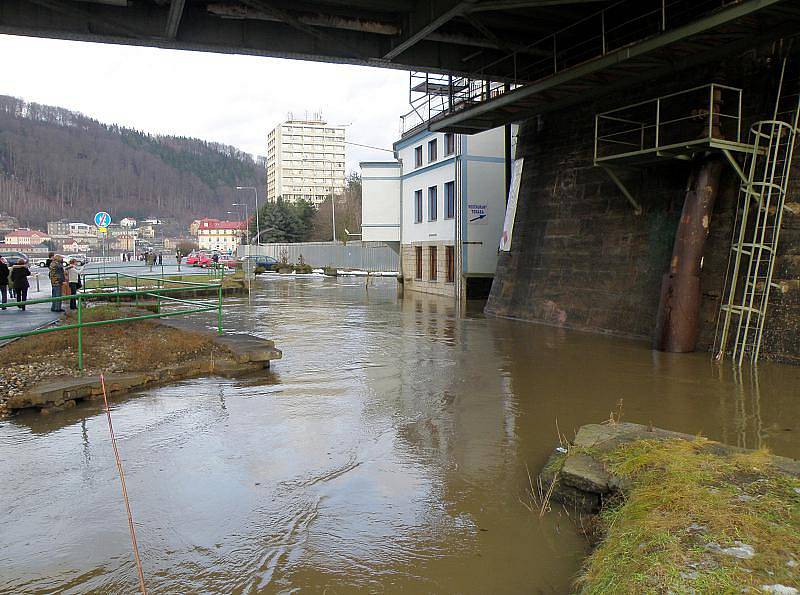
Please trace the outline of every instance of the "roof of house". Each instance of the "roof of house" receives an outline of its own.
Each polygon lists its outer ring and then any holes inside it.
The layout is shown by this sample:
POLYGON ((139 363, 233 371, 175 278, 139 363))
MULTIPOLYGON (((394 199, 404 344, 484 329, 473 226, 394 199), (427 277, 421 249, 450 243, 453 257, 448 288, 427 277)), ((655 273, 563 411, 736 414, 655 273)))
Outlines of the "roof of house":
POLYGON ((202 229, 218 230, 241 229, 241 230, 246 229, 246 222, 242 221, 225 221, 209 218, 199 220, 199 228, 202 229))
POLYGON ((30 237, 47 238, 51 237, 46 233, 38 230, 32 230, 28 228, 21 228, 12 231, 6 234, 6 238, 12 237, 30 237))

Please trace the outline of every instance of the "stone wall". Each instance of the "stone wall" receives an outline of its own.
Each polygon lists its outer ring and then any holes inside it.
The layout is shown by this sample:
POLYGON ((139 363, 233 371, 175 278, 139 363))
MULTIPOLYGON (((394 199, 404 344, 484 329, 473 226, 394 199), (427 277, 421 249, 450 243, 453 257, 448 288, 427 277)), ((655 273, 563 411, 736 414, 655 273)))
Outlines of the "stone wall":
MULTIPOLYGON (((667 270, 690 170, 689 162, 669 161, 625 173, 623 177, 644 209, 638 216, 604 171, 593 167, 594 114, 607 109, 712 82, 743 88, 745 131, 753 120, 771 118, 781 61, 771 47, 710 66, 682 72, 681 76, 649 82, 638 90, 548 114, 521 125, 517 157, 526 158, 511 252, 501 254, 486 313, 596 332, 652 339, 655 327, 662 276, 667 270)), ((786 358, 800 357, 800 340, 796 331, 800 319, 798 277, 800 273, 800 201, 800 169, 795 158, 793 190, 787 208, 775 279, 785 291, 775 292, 765 333, 765 353, 786 358)), ((725 169, 711 224, 702 277, 703 300, 699 349, 709 349, 713 344, 719 301, 724 286, 739 180, 728 165, 725 169)))

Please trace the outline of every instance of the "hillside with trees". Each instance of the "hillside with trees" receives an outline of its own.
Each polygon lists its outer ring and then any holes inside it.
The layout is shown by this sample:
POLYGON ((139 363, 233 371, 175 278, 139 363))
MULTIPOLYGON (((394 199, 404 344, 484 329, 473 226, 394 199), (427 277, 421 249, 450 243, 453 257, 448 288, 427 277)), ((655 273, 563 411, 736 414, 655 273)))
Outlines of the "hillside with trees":
POLYGON ((185 224, 200 216, 224 217, 231 204, 241 197, 234 186, 255 186, 263 189, 264 168, 262 161, 256 162, 252 156, 233 147, 192 138, 151 135, 137 130, 100 122, 70 110, 28 102, 8 96, 0 96, 0 211, 18 217, 22 226, 43 227, 46 221, 65 217, 88 221, 97 210, 108 210, 118 220, 125 216, 140 218, 151 216, 169 219, 185 224))

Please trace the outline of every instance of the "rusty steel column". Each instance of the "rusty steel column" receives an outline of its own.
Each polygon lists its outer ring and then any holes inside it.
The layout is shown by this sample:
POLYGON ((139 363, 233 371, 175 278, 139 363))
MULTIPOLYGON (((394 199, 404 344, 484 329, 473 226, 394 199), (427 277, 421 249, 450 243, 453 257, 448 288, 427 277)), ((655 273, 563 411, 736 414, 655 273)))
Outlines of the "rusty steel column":
POLYGON ((655 339, 655 348, 663 351, 682 353, 695 351, 699 330, 699 319, 701 300, 700 277, 703 255, 713 208, 718 192, 723 163, 717 156, 704 157, 695 165, 688 183, 684 205, 676 234, 669 272, 663 276, 655 339))

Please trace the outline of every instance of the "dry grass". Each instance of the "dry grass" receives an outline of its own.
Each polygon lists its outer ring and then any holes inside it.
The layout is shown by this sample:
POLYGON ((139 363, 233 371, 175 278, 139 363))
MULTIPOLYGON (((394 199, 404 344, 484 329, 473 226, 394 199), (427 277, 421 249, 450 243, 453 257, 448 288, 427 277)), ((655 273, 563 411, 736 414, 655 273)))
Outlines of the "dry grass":
MULTIPOLYGON (((195 358, 221 354, 222 350, 204 334, 171 328, 151 321, 123 322, 83 329, 84 364, 87 369, 114 369, 118 371, 144 371, 163 367, 195 358)), ((0 349, 4 365, 26 364, 36 360, 55 359, 68 365, 77 365, 77 330, 73 329, 26 337, 0 349)), ((87 322, 116 319, 132 315, 130 310, 105 305, 88 308, 84 311, 83 320, 87 322)), ((71 313, 66 323, 76 322, 71 313)))
POLYGON ((770 465, 770 456, 764 451, 726 457, 712 454, 703 440, 692 442, 677 440, 664 442, 638 441, 600 457, 616 475, 632 479, 634 486, 625 500, 607 507, 599 517, 607 536, 588 559, 578 583, 579 591, 586 593, 722 593, 761 592, 762 586, 778 584, 797 587, 800 580, 800 480, 782 473, 770 465), (708 547, 714 542, 724 549, 733 546, 737 541, 752 546, 756 554, 750 559, 740 559, 708 547))

